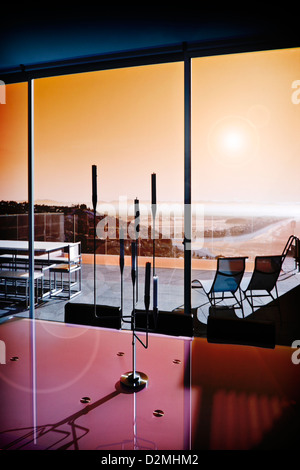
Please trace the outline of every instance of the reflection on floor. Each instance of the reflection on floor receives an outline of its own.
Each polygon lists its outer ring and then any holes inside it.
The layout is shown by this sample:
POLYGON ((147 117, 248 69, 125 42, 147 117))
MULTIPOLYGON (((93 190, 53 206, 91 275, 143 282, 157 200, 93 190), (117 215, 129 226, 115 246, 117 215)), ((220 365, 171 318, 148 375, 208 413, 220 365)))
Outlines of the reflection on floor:
MULTIPOLYGON (((280 299, 279 303, 271 302, 269 298, 257 299, 256 303, 262 307, 257 309, 253 315, 248 303, 244 300, 243 304, 245 317, 256 319, 270 319, 276 322, 277 344, 290 345, 296 336, 300 337, 300 319, 297 310, 297 306, 300 301, 300 273, 293 269, 293 259, 285 266, 277 284, 280 299)), ((184 304, 184 271, 180 269, 169 269, 157 268, 156 272, 159 278, 159 309, 170 311, 184 304)), ((118 266, 109 266, 97 265, 96 281, 96 290, 97 304, 117 306, 121 305, 120 271, 118 266)), ((206 297, 200 289, 192 289, 192 307, 197 309, 197 316, 194 320, 194 335, 205 337, 207 320, 209 313, 209 305, 206 297)), ((35 309, 35 318, 63 322, 65 304, 68 300, 57 297, 47 301, 35 309)), ((71 302, 94 303, 94 266, 89 264, 84 264, 82 271, 82 293, 71 302)), ((6 302, 2 300, 0 304, 0 321, 6 319, 9 315, 28 316, 23 304, 19 303, 6 302)), ((132 307, 132 293, 131 270, 129 266, 124 268, 124 315, 130 314, 132 307)), ((144 269, 140 267, 139 272, 138 292, 136 308, 144 308, 144 269)), ((215 271, 193 270, 191 278, 212 279, 215 271)), ((238 317, 242 317, 241 311, 237 308, 234 314, 238 317)), ((252 273, 245 273, 249 277, 252 273)))
MULTIPOLYGON (((139 369, 149 374, 149 386, 138 394, 120 393, 119 382, 120 374, 131 369, 131 336, 128 331, 101 330, 60 324, 64 319, 64 307, 67 300, 55 298, 35 310, 36 319, 51 320, 36 322, 37 354, 40 373, 37 383, 43 393, 38 393, 38 443, 42 448, 79 449, 128 449, 137 448, 141 450, 190 449, 298 449, 299 402, 299 373, 296 365, 292 363, 290 345, 300 337, 300 316, 298 310, 300 295, 300 273, 284 271, 278 282, 280 304, 269 303, 252 314, 245 302, 245 314, 250 318, 276 320, 277 344, 289 346, 272 349, 208 343, 205 339, 209 305, 200 306, 207 300, 204 295, 192 289, 192 305, 197 308, 193 341, 155 334, 151 338, 151 352, 141 347, 137 350, 139 369), (94 364, 96 373, 84 374, 94 364), (88 398, 92 401, 86 405, 82 398, 88 398), (159 417, 153 413, 162 410, 163 414, 159 417), (74 354, 69 343, 74 341, 74 349, 74 354)), ((1 371, 9 378, 0 389, 1 397, 0 444, 4 449, 34 448, 31 417, 27 415, 33 401, 24 385, 30 386, 30 374, 22 371, 26 356, 31 356, 24 329, 29 333, 28 322, 14 319, 1 325, 1 338, 7 346, 7 357, 11 357, 1 371), (16 350, 23 360, 15 361, 16 350)), ((183 304, 183 271, 179 269, 157 269, 160 281, 159 305, 161 309, 171 310, 183 304)), ((120 306, 120 279, 118 267, 98 266, 97 277, 97 303, 120 306)), ((83 265, 83 293, 72 302, 94 303, 93 265, 83 265)), ((126 269, 124 283, 126 314, 132 309, 132 290, 130 269, 126 269)), ((0 314, 6 320, 9 314, 23 317, 29 316, 22 306, 2 304, 0 314)), ((143 306, 144 285, 142 269, 140 273, 138 306, 143 306)), ((213 271, 193 272, 193 277, 213 278, 213 271)))

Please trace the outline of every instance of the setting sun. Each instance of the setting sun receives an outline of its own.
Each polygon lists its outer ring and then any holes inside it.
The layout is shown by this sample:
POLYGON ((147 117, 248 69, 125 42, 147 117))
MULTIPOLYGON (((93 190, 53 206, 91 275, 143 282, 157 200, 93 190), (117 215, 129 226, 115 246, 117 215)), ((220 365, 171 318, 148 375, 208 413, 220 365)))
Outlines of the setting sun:
POLYGON ((241 135, 238 132, 232 131, 225 136, 225 144, 228 148, 228 149, 233 151, 237 151, 241 149, 243 143, 243 139, 241 135))
POLYGON ((250 121, 238 116, 228 116, 216 122, 212 127, 208 137, 208 144, 211 154, 219 163, 227 165, 234 164, 244 164, 255 156, 259 144, 258 135, 255 128, 250 121))

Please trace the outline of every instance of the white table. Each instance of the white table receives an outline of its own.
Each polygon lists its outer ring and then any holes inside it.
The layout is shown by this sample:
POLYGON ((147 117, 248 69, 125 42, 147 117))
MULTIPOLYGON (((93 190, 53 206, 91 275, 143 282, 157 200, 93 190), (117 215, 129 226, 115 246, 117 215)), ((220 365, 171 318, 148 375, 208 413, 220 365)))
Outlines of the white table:
MULTIPOLYGON (((4 271, 0 273, 5 281, 9 280, 10 281, 13 279, 15 283, 20 279, 21 274, 16 271, 20 264, 23 270, 29 264, 29 258, 28 254, 29 250, 29 242, 21 240, 0 240, 0 254, 1 266, 4 265, 9 266, 10 271, 4 271)), ((70 243, 62 242, 34 241, 34 247, 35 261, 42 270, 42 275, 39 273, 34 273, 34 280, 42 279, 46 270, 50 268, 52 261, 53 265, 59 261, 56 259, 51 259, 50 254, 62 251, 69 246, 70 243)), ((42 298, 49 297, 51 288, 49 281, 49 290, 43 293, 44 285, 42 283, 42 298)), ((26 286, 26 308, 28 304, 28 294, 27 283, 26 286)), ((64 261, 64 257, 62 256, 60 261, 64 261)), ((6 291, 6 284, 5 285, 5 293, 6 291)))
MULTIPOLYGON (((28 254, 29 250, 29 242, 21 240, 0 240, 0 255, 3 260, 7 256, 8 263, 11 257, 11 263, 13 264, 16 262, 18 255, 20 260, 24 262, 28 262, 29 260, 28 254)), ((70 243, 62 242, 34 241, 34 252, 35 256, 40 257, 44 255, 48 255, 46 259, 48 263, 50 259, 50 253, 54 253, 63 250, 70 245, 68 244, 70 243)))
MULTIPOLYGON (((6 254, 10 254, 25 253, 29 251, 29 242, 20 240, 0 240, 0 252, 6 254)), ((34 241, 34 252, 37 254, 42 254, 49 253, 61 250, 67 247, 70 243, 62 242, 34 241)))

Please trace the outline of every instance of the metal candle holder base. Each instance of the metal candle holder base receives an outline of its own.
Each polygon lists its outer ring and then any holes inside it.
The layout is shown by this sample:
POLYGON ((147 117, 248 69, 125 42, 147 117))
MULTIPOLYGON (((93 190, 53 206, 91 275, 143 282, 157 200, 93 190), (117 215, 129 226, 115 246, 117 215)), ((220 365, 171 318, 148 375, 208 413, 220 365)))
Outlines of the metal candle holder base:
POLYGON ((122 384, 128 388, 138 391, 145 387, 147 385, 148 381, 148 376, 142 372, 136 371, 134 374, 133 371, 129 371, 131 372, 127 372, 121 376, 120 380, 121 384, 122 384))

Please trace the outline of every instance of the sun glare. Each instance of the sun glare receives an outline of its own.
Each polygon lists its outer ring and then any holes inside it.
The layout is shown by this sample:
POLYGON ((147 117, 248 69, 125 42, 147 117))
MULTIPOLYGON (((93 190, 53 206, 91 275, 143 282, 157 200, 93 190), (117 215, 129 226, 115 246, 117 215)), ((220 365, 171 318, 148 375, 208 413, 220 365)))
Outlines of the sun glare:
POLYGON ((246 163, 254 156, 258 146, 258 135, 256 127, 247 119, 236 116, 228 116, 216 122, 212 127, 208 137, 208 142, 210 151, 214 158, 220 163, 227 165, 231 163, 240 165, 246 163))
POLYGON ((224 144, 227 149, 234 152, 241 150, 243 146, 244 140, 242 134, 237 131, 233 130, 234 131, 229 131, 227 135, 224 136, 224 144))

